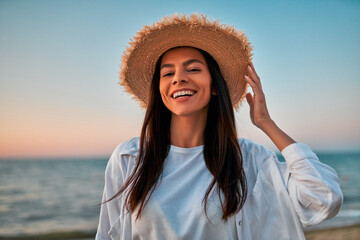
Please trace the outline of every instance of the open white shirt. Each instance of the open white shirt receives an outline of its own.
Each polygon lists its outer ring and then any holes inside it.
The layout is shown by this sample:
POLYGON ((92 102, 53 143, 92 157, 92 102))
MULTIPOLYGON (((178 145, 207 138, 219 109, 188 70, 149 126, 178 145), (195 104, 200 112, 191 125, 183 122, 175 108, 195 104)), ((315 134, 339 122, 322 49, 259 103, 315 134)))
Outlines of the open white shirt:
POLYGON ((205 214, 203 200, 207 189, 211 182, 213 177, 206 167, 203 152, 203 146, 191 148, 183 148, 171 146, 167 157, 165 161, 161 182, 154 192, 146 206, 140 218, 135 220, 136 214, 131 215, 132 223, 132 239, 142 240, 149 239, 163 240, 172 239, 199 239, 216 240, 220 239, 233 240, 237 239, 236 224, 235 215, 229 218, 226 222, 222 221, 223 212, 222 211, 217 191, 212 191, 207 203, 207 217, 205 214))
MULTIPOLYGON (((239 239, 305 239, 302 227, 313 225, 336 215, 340 208, 343 198, 340 188, 340 182, 335 171, 330 167, 320 162, 317 157, 306 144, 295 143, 288 146, 281 152, 287 162, 280 163, 275 153, 247 139, 239 139, 240 148, 242 152, 249 193, 244 207, 226 223, 222 222, 217 199, 213 195, 209 202, 208 220, 204 214, 202 201, 211 176, 202 165, 192 161, 203 159, 201 146, 195 148, 185 149, 172 146, 168 157, 165 161, 163 181, 154 193, 144 211, 144 217, 135 222, 135 217, 123 210, 125 196, 123 195, 103 205, 102 204, 96 240, 119 239, 220 239, 231 239, 235 237, 239 239), (184 163, 177 166, 177 158, 188 154, 189 167, 184 163), (200 175, 197 181, 189 187, 197 170, 200 175), (168 175, 181 173, 182 178, 178 178, 168 175), (217 232, 212 234, 213 229, 222 229, 217 232), (214 228, 207 230, 212 223, 214 228), (175 170, 180 166, 179 173, 175 170), (170 205, 172 199, 175 205, 170 205), (176 179, 177 183, 170 183, 176 179), (197 212, 193 208, 197 205, 197 212), (195 188, 200 191, 191 191, 195 188)), ((132 172, 139 149, 139 138, 134 138, 119 145, 114 151, 108 163, 105 174, 105 184, 103 196, 103 202, 115 195, 132 172)))

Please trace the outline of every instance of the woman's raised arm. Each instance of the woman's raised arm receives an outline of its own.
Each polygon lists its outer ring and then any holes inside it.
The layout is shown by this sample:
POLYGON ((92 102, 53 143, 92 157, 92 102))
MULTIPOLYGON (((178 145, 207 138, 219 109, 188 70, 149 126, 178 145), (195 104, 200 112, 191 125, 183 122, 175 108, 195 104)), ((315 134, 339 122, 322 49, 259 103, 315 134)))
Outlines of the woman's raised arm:
POLYGON ((271 118, 266 105, 266 101, 264 93, 262 87, 260 79, 256 72, 252 62, 248 66, 248 76, 245 75, 245 80, 248 82, 252 89, 254 94, 249 93, 245 96, 250 107, 250 115, 252 123, 259 128, 270 138, 280 151, 281 151, 286 147, 295 142, 295 141, 279 128, 271 118))

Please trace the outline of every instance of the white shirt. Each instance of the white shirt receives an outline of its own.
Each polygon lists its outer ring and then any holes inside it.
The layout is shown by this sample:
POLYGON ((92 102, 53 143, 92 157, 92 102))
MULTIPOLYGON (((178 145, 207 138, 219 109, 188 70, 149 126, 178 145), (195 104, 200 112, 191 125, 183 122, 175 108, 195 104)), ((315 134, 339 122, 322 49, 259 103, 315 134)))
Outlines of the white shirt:
MULTIPOLYGON (((335 171, 330 167, 320 162, 317 157, 306 144, 295 143, 288 146, 281 152, 287 163, 279 163, 275 153, 247 139, 239 139, 240 148, 242 152, 249 193, 244 207, 235 215, 237 235, 238 239, 305 239, 302 228, 308 226, 316 224, 337 214, 343 201, 343 197, 340 187, 340 182, 335 171)), ((115 195, 131 173, 134 166, 139 147, 139 138, 134 138, 117 146, 109 160, 105 174, 105 184, 103 196, 103 202, 115 195)), ((111 201, 102 205, 96 239, 100 240, 115 239, 132 239, 132 225, 131 214, 122 211, 125 197, 122 195, 111 201)))
POLYGON ((237 239, 236 224, 235 215, 229 218, 226 222, 222 221, 223 212, 222 211, 217 191, 212 191, 207 203, 207 217, 205 214, 203 202, 202 202, 208 187, 212 181, 213 177, 206 167, 203 152, 203 146, 191 148, 182 148, 171 145, 167 158, 165 159, 163 172, 161 181, 159 185, 155 190, 144 209, 140 218, 136 220, 136 211, 131 217, 132 223, 132 239, 140 240, 153 239, 159 240, 196 239, 216 240, 220 239, 233 240, 237 239))

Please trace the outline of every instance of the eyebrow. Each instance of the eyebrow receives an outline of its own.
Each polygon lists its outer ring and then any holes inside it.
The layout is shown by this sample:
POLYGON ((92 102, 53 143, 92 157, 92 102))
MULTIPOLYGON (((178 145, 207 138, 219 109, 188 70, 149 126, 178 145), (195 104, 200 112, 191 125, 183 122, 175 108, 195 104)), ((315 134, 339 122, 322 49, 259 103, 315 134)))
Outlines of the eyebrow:
MULTIPOLYGON (((197 62, 203 65, 204 65, 204 63, 197 59, 192 59, 185 61, 182 65, 185 67, 195 62, 197 62)), ((160 70, 166 67, 174 67, 174 64, 165 64, 161 66, 160 70)))

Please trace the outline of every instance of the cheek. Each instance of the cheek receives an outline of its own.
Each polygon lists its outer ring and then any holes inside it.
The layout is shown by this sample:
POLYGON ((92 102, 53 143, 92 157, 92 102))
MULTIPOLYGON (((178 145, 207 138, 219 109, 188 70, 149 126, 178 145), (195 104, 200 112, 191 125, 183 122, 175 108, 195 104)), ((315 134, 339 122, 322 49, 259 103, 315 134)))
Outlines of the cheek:
POLYGON ((159 89, 161 97, 163 97, 163 95, 166 91, 166 87, 163 81, 160 80, 159 85, 159 89))
POLYGON ((212 91, 212 80, 210 76, 209 76, 207 81, 206 84, 206 94, 211 96, 208 97, 211 97, 212 91))
POLYGON ((167 101, 166 97, 168 92, 169 86, 169 85, 160 80, 159 85, 159 89, 161 98, 164 103, 166 103, 166 99, 167 101))

